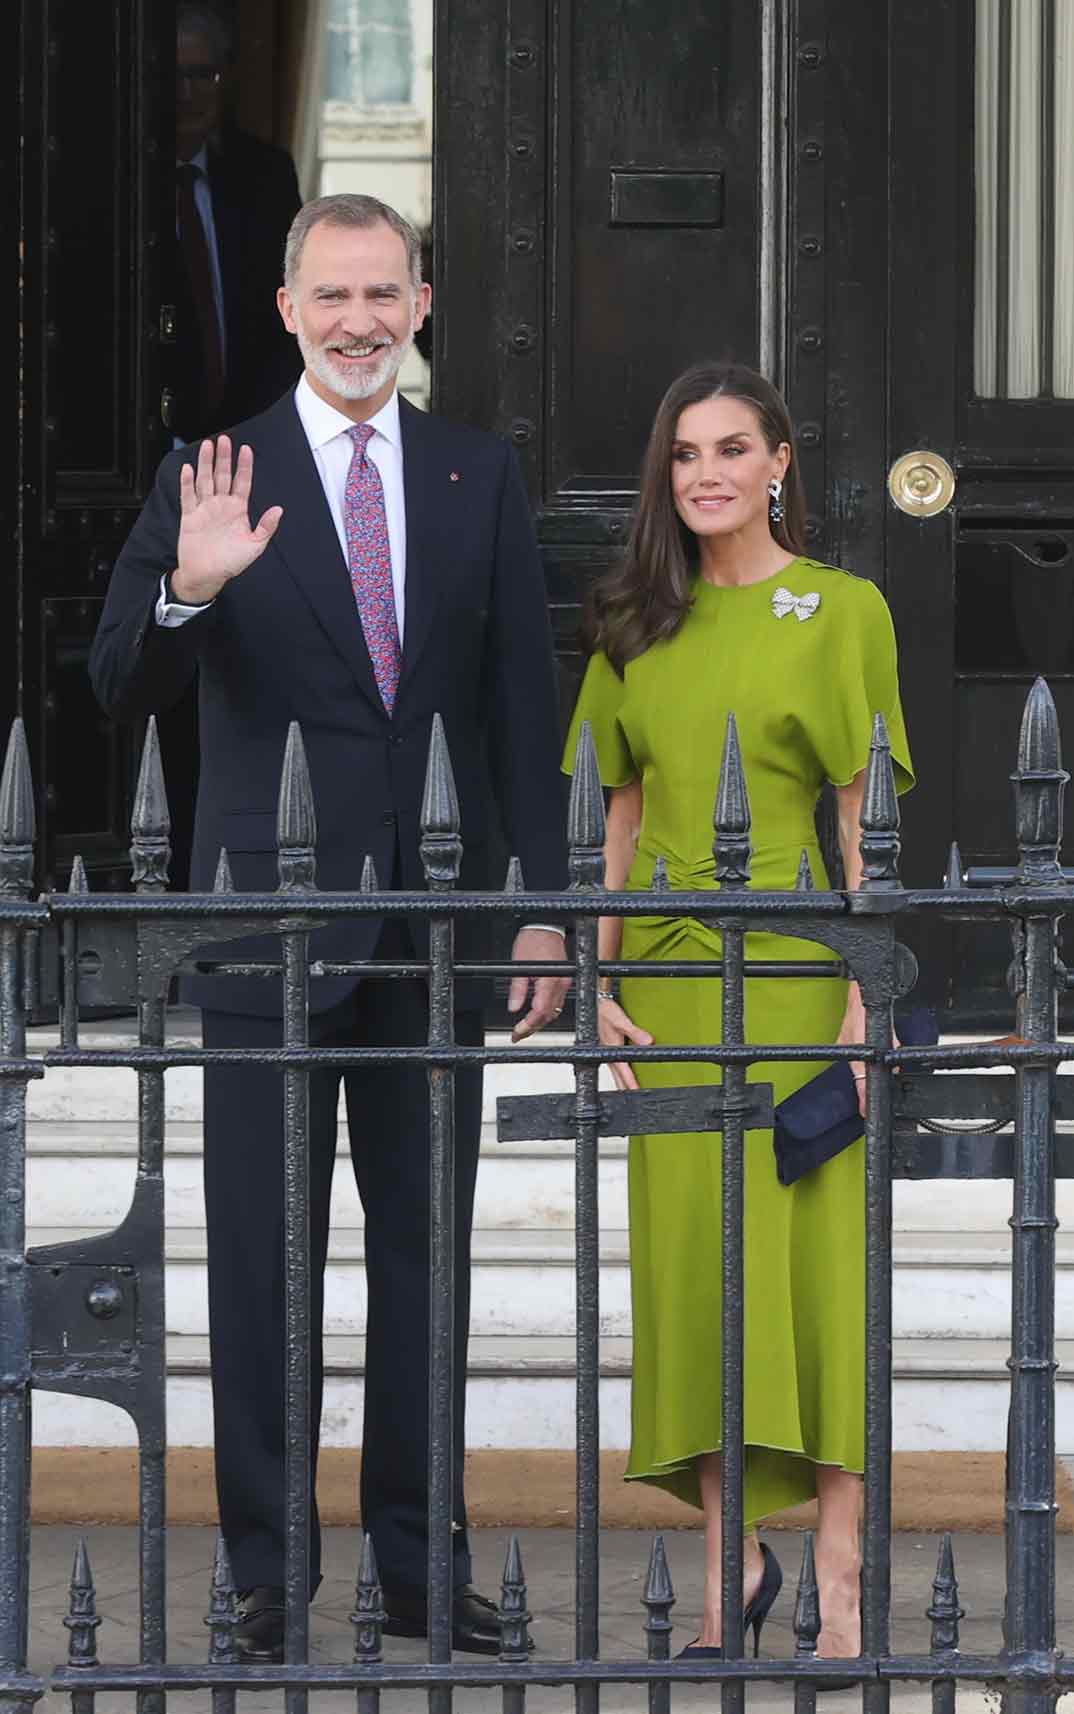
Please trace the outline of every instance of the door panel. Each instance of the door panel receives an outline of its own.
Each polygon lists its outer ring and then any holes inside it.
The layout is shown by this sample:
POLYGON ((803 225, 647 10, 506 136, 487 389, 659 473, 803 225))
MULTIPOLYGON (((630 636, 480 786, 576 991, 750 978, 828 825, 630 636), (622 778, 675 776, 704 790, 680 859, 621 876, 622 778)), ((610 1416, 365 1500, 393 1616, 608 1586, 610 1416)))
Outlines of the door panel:
POLYGON ((670 17, 646 0, 510 1, 492 9, 481 0, 446 0, 437 8, 436 409, 508 434, 517 448, 535 509, 561 668, 564 714, 572 703, 579 666, 574 640, 581 591, 623 540, 647 432, 661 394, 678 370, 707 355, 758 358, 763 299, 759 292, 762 24, 772 7, 692 0, 670 17))
POLYGON ((42 884, 62 883, 74 853, 81 851, 93 876, 119 884, 125 871, 131 736, 103 721, 89 697, 86 660, 114 556, 134 520, 165 444, 155 359, 160 316, 156 261, 168 237, 170 151, 160 141, 171 134, 171 35, 167 10, 144 0, 114 0, 89 8, 68 0, 24 5, 20 121, 25 142, 22 158, 22 231, 25 259, 20 322, 26 334, 22 414, 19 422, 21 549, 17 567, 22 616, 20 657, 9 712, 25 714, 38 793, 42 884))
MULTIPOLYGON (((1074 741, 1074 569, 1069 526, 1074 513, 1074 403, 1055 395, 1055 303, 1061 295, 1062 245, 1057 253, 1053 162, 1056 92, 1053 54, 1026 54, 1025 34, 1055 33, 1056 6, 1045 0, 1014 8, 989 0, 911 0, 899 8, 891 29, 889 377, 888 460, 917 447, 935 449, 951 463, 958 479, 952 507, 935 518, 912 519, 888 503, 888 586, 901 642, 908 721, 919 752, 920 784, 904 806, 905 873, 912 881, 935 883, 947 841, 958 839, 965 864, 1012 864, 1014 857, 1009 785, 1024 698, 1037 673, 1048 675, 1068 742, 1074 741), (1022 203, 1031 194, 1035 206, 1028 222, 1022 203)), ((919 950, 928 984, 955 1025, 990 1028, 1009 1024, 1012 1004, 1003 979, 1008 955, 979 934, 931 939, 919 950)))

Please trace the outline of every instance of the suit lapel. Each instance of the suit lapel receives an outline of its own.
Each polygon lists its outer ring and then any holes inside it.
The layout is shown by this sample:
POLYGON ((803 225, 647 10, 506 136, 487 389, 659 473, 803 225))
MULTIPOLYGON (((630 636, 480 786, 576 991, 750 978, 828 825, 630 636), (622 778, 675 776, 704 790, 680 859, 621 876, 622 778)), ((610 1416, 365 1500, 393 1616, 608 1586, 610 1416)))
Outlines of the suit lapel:
POLYGON ((326 633, 348 665, 360 689, 383 714, 383 705, 378 691, 347 568, 314 460, 295 406, 291 392, 268 414, 272 432, 257 450, 259 507, 278 502, 285 511, 272 545, 326 633))
POLYGON ((437 456, 435 427, 427 415, 400 397, 400 422, 402 439, 406 524, 405 626, 401 674, 401 687, 413 671, 432 629, 438 595, 434 569, 437 559, 437 524, 442 524, 443 507, 436 504, 436 495, 449 478, 446 460, 437 456))

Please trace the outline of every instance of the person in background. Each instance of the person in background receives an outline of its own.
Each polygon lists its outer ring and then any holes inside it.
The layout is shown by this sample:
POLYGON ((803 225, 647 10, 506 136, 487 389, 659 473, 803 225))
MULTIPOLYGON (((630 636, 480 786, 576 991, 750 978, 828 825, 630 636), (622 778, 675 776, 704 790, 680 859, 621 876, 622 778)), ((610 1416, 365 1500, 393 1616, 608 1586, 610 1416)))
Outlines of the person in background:
POLYGON ((294 163, 287 151, 240 131, 226 120, 227 95, 231 78, 232 44, 224 22, 211 6, 183 0, 176 14, 176 263, 174 279, 176 330, 171 380, 173 433, 183 442, 195 440, 266 409, 302 373, 299 355, 274 308, 287 232, 301 202, 294 163))
MULTIPOLYGON (((225 21, 211 5, 183 1, 176 12, 176 243, 164 300, 174 308, 174 341, 162 346, 163 382, 171 401, 167 424, 177 445, 196 440, 265 409, 296 381, 302 369, 299 356, 274 307, 287 232, 301 202, 294 163, 287 151, 236 129, 225 117, 233 73, 233 44, 225 21)), ((198 748, 196 688, 193 684, 158 723, 172 819, 171 885, 178 891, 188 887, 198 748)))

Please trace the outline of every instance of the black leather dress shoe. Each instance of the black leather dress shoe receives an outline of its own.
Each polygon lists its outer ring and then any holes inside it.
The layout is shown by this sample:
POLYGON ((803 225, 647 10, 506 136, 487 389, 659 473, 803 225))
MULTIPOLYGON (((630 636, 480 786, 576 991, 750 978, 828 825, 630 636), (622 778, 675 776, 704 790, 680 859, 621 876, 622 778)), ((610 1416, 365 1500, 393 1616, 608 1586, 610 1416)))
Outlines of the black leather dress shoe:
MULTIPOLYGON (((493 1655, 500 1652, 500 1630, 496 1605, 478 1592, 471 1583, 456 1589, 453 1600, 452 1646, 456 1651, 493 1655)), ((428 1629, 427 1602, 424 1592, 392 1591, 384 1590, 384 1602, 387 1618, 383 1628, 386 1635, 412 1637, 425 1637, 428 1629)), ((533 1639, 527 1637, 528 1649, 534 1649, 533 1639)))
POLYGON ((240 1658, 246 1662, 264 1664, 282 1664, 284 1659, 285 1593, 281 1586, 257 1586, 241 1593, 239 1603, 242 1617, 234 1632, 235 1645, 240 1658))

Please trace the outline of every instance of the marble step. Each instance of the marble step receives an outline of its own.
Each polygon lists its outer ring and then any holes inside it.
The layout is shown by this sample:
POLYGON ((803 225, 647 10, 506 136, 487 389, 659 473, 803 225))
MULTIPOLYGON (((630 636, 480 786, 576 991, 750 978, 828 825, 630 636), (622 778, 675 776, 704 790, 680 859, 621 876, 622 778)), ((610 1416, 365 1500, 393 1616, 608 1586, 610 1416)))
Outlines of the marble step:
MULTIPOLYGON (((28 1219, 34 1225, 54 1227, 117 1224, 129 1205, 135 1180, 137 1149, 136 1128, 127 1121, 80 1122, 35 1120, 28 1128, 27 1195, 28 1219)), ((568 1142, 498 1143, 491 1127, 484 1128, 474 1224, 485 1229, 574 1228, 574 1146, 568 1142)), ((202 1227, 205 1220, 202 1186, 202 1129, 197 1121, 175 1121, 168 1126, 165 1157, 166 1218, 170 1228, 202 1227)), ((605 1139, 601 1149, 599 1192, 602 1221, 616 1229, 627 1226, 625 1139, 605 1139)), ((332 1233, 363 1227, 364 1217, 353 1178, 345 1128, 341 1130, 333 1184, 332 1233)))
MULTIPOLYGON (((895 1341, 893 1405, 895 1451, 1001 1451, 1005 1445, 1009 1381, 1006 1346, 1002 1341, 947 1339, 895 1341)), ((467 1441, 470 1448, 569 1449, 575 1445, 574 1342, 566 1337, 500 1337, 473 1338, 468 1386, 467 1441)), ((172 1335, 167 1346, 168 1439, 172 1446, 209 1445, 212 1421, 207 1339, 172 1335)), ((99 1401, 35 1392, 34 1444, 54 1446, 121 1446, 134 1444, 133 1426, 124 1413, 99 1401)), ((358 1446, 361 1440, 363 1349, 360 1337, 327 1338, 323 1443, 327 1446, 358 1446)), ((601 1341, 601 1448, 622 1449, 629 1441, 630 1339, 612 1336, 601 1341)), ((1057 1447, 1063 1457, 1074 1452, 1074 1340, 1059 1341, 1060 1367, 1056 1391, 1057 1447)))
MULTIPOLYGON (((893 1240, 895 1337, 930 1339, 1005 1339, 1009 1333, 1011 1312, 1010 1233, 901 1233, 893 1240)), ((473 1243, 472 1330, 478 1336, 569 1337, 575 1329, 574 1233, 566 1229, 476 1228, 473 1243)), ((168 1333, 196 1336, 208 1333, 206 1247, 204 1228, 169 1227, 165 1236, 168 1333)), ((365 1329, 364 1233, 358 1226, 335 1230, 325 1278, 325 1331, 342 1337, 365 1329)), ((627 1336, 630 1330, 629 1244, 626 1230, 606 1228, 601 1233, 600 1329, 607 1336, 627 1336)), ((1074 1338, 1074 1233, 1057 1235, 1057 1334, 1074 1338)), ((33 1227, 27 1235, 31 1245, 63 1243, 88 1234, 86 1229, 33 1227)))
MULTIPOLYGON (((138 1134, 133 1119, 31 1118, 27 1131, 28 1220, 34 1225, 115 1225, 128 1207, 135 1179, 138 1134)), ((475 1222, 483 1228, 574 1228, 574 1145, 569 1141, 500 1143, 491 1118, 483 1127, 475 1222)), ((996 1234, 1006 1242, 1013 1195, 1010 1180, 902 1182, 893 1185, 894 1230, 911 1232, 996 1234)), ((201 1122, 197 1118, 170 1120, 165 1141, 167 1220, 172 1227, 203 1226, 201 1122)), ((625 1138, 605 1138, 600 1145, 600 1212, 602 1224, 618 1229, 627 1225, 625 1138)), ((333 1197, 333 1229, 363 1225, 362 1211, 353 1185, 345 1126, 341 1125, 333 1197)), ((1056 1184, 1057 1213, 1062 1225, 1074 1228, 1074 1179, 1056 1184)))

